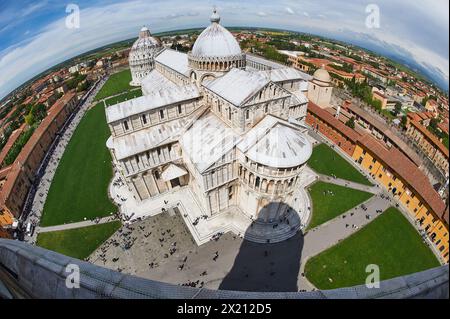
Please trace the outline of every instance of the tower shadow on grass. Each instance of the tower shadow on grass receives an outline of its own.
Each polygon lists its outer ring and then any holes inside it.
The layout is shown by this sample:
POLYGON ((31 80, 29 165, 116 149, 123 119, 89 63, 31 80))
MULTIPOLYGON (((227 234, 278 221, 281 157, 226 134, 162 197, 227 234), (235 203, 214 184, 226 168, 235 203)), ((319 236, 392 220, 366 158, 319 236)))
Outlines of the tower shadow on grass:
MULTIPOLYGON (((298 231, 295 235, 283 241, 275 243, 257 243, 244 239, 235 260, 232 268, 222 281, 219 287, 220 290, 253 291, 290 292, 295 292, 299 291, 298 284, 297 285, 300 268, 301 255, 303 247, 304 240, 302 232, 298 231)), ((266 230, 274 232, 281 227, 291 228, 296 223, 300 224, 300 219, 296 211, 290 207, 285 205, 288 218, 289 221, 277 219, 271 223, 266 224, 266 230), (276 223, 278 226, 274 229, 273 227, 276 223)), ((267 217, 266 213, 270 212, 273 207, 278 207, 279 203, 270 203, 260 211, 260 217, 267 217)), ((245 239, 255 234, 254 227, 262 227, 258 221, 254 226, 247 229, 245 239)))

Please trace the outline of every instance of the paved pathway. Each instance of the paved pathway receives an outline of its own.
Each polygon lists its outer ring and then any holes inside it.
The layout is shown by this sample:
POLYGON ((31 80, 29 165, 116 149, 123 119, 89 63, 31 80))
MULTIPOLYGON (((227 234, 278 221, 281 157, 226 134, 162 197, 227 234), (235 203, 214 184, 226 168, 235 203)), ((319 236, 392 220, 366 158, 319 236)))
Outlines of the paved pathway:
POLYGON ((378 185, 372 186, 365 185, 350 181, 338 178, 334 178, 326 175, 320 175, 319 173, 319 180, 325 182, 334 184, 354 189, 367 192, 374 194, 377 194, 381 192, 380 187, 376 186, 378 185))
MULTIPOLYGON (((378 195, 376 195, 364 203, 368 210, 363 210, 360 205, 333 219, 307 232, 304 238, 304 245, 302 251, 302 260, 300 270, 300 274, 304 272, 304 266, 309 258, 336 244, 347 237, 356 232, 362 227, 369 223, 380 214, 376 213, 377 210, 384 211, 391 206, 395 206, 394 202, 386 197, 382 198, 378 195), (365 216, 370 216, 370 220, 365 216)), ((298 276, 298 288, 309 290, 314 287, 301 275, 298 276)))
POLYGON ((92 220, 88 220, 80 222, 54 226, 42 227, 38 227, 37 230, 38 233, 43 233, 47 232, 60 231, 64 230, 80 228, 90 226, 112 222, 112 221, 117 220, 115 217, 105 217, 98 220, 99 221, 92 220))

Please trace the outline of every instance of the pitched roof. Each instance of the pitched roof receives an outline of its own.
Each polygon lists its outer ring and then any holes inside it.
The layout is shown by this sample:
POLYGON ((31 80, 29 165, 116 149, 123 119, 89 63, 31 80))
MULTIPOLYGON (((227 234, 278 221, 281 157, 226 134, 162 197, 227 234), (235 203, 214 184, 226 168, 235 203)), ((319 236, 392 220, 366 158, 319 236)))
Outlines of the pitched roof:
POLYGON ((307 109, 312 113, 341 133, 355 143, 359 139, 361 135, 354 130, 347 126, 337 119, 331 114, 317 105, 310 101, 307 109))
POLYGON ((106 114, 107 122, 110 123, 127 118, 131 116, 135 115, 164 106, 186 101, 200 97, 200 93, 194 83, 186 86, 169 88, 151 92, 149 95, 143 96, 113 105, 106 108, 106 114))
POLYGON ((398 148, 411 160, 419 167, 422 163, 420 158, 415 151, 411 149, 408 145, 393 132, 391 130, 386 124, 380 121, 374 117, 369 113, 365 111, 359 107, 353 104, 346 104, 347 109, 362 118, 367 122, 374 127, 385 136, 392 141, 393 144, 398 148))
POLYGON ((385 148, 385 147, 368 134, 365 134, 358 142, 366 148, 380 160, 388 166, 388 169, 392 170, 406 182, 430 207, 435 213, 441 216, 445 208, 445 204, 442 200, 437 192, 436 192, 423 172, 418 169, 416 165, 412 162, 401 152, 397 148, 393 147, 390 149, 385 148))
POLYGON ((236 106, 241 106, 247 100, 259 91, 271 81, 267 77, 255 72, 244 71, 239 69, 234 68, 225 75, 207 83, 206 88, 228 101, 236 106))
POLYGON ((449 149, 446 148, 440 140, 425 127, 421 124, 415 120, 411 120, 410 123, 424 135, 428 140, 432 142, 437 149, 442 153, 443 153, 446 158, 449 158, 449 149))
POLYGON ((211 112, 208 112, 194 122, 183 135, 180 140, 183 150, 200 173, 204 172, 223 156, 229 152, 237 143, 240 137, 229 127, 215 115, 211 112))
POLYGON ((62 98, 57 101, 51 109, 48 115, 44 118, 40 124, 23 148, 12 165, 6 181, 1 189, 1 193, 2 195, 0 200, 5 201, 10 195, 14 190, 14 186, 19 175, 21 171, 21 166, 25 164, 30 156, 32 155, 34 150, 36 146, 47 131, 50 126, 57 116, 63 111, 67 104, 72 98, 76 97, 76 93, 72 91, 65 94, 62 98))
POLYGON ((189 76, 190 69, 188 63, 188 58, 187 54, 183 53, 170 49, 165 49, 155 57, 155 61, 160 63, 185 76, 189 76))

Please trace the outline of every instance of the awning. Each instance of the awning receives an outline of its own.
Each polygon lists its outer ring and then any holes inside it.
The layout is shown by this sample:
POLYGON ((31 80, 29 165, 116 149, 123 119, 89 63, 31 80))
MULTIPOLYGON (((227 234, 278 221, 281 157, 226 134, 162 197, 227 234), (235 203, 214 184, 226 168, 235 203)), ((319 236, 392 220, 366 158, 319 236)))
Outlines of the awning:
POLYGON ((167 182, 177 178, 188 174, 188 172, 182 168, 178 166, 173 164, 169 164, 169 166, 165 169, 164 170, 161 175, 162 179, 167 182))

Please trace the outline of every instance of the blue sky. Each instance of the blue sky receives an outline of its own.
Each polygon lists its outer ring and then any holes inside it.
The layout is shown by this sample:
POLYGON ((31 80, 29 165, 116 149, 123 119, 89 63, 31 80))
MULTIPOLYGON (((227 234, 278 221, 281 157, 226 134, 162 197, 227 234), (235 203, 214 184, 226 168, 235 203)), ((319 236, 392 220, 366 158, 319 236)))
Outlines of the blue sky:
POLYGON ((438 81, 448 86, 449 72, 449 2, 445 0, 307 0, 249 0, 245 1, 225 0, 137 0, 129 1, 107 0, 74 0, 70 1, 52 0, 0 0, 0 84, 0 98, 30 78, 54 65, 79 54, 106 44, 137 36, 140 27, 145 24, 154 32, 164 31, 190 27, 203 27, 208 25, 212 7, 216 5, 222 18, 221 23, 226 26, 244 26, 273 27, 313 33, 357 44, 383 52, 389 52, 413 62, 426 72, 433 75, 438 81), (71 3, 78 5, 80 9, 80 29, 67 29, 65 22, 67 15, 66 6, 71 3), (380 29, 366 28, 365 22, 367 15, 365 9, 368 4, 376 4, 380 9, 380 29))

